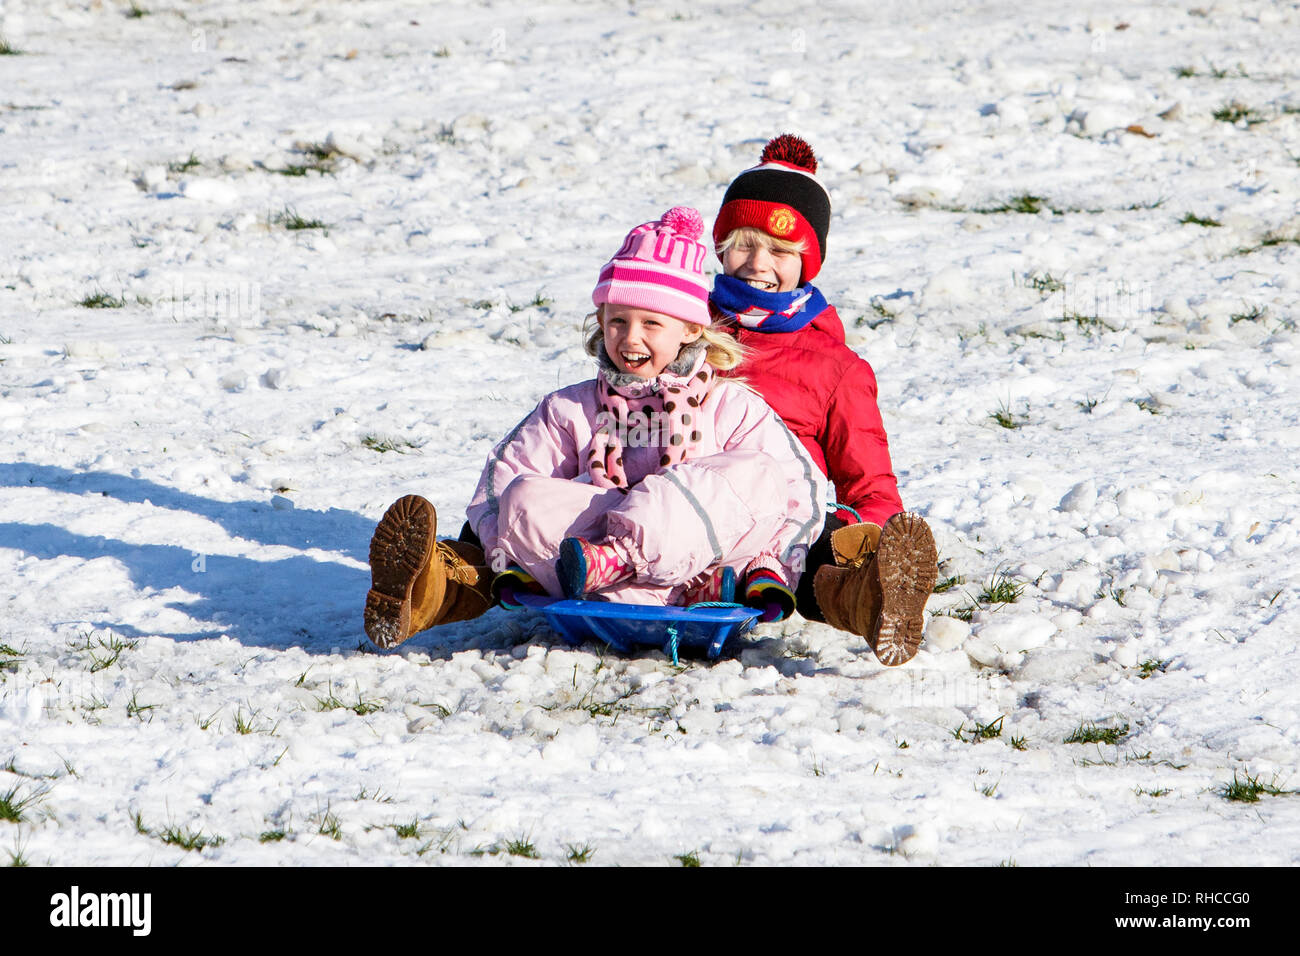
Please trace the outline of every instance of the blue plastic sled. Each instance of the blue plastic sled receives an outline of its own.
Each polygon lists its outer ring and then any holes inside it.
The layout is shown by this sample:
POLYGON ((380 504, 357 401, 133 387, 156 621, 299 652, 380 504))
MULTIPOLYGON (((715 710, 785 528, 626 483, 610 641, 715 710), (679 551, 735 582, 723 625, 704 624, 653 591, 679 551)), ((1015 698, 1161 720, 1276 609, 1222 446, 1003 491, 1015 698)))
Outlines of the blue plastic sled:
POLYGON ((643 605, 568 599, 520 593, 516 599, 525 607, 542 612, 552 629, 571 645, 598 638, 624 654, 636 647, 654 647, 662 650, 676 663, 679 649, 703 650, 709 659, 717 659, 729 642, 742 636, 751 629, 761 612, 747 607, 698 605, 690 607, 643 605))

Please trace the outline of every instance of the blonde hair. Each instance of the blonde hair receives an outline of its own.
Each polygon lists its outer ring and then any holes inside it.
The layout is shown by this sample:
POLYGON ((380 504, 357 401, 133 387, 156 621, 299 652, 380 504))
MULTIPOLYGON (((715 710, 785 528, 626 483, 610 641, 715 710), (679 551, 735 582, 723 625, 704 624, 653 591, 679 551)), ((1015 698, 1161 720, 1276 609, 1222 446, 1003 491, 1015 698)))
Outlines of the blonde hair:
POLYGON ((725 252, 736 246, 756 246, 801 255, 808 248, 805 238, 794 241, 777 238, 753 226, 742 226, 734 229, 715 246, 715 253, 721 258, 725 252))
MULTIPOLYGON (((722 326, 716 323, 706 326, 695 323, 686 323, 702 329, 700 337, 706 348, 705 361, 718 371, 727 371, 738 367, 748 356, 750 350, 738 342, 733 336, 722 330, 722 326)), ((600 305, 594 312, 588 314, 584 323, 584 350, 592 356, 598 355, 604 334, 602 326, 604 305, 600 305)))

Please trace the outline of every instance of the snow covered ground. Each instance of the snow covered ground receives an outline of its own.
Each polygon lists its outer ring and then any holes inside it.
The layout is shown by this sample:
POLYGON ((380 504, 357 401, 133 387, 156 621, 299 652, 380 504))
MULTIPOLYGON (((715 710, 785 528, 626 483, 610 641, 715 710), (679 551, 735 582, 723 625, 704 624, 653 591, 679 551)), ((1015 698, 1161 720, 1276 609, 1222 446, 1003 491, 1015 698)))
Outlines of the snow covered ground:
POLYGON ((1152 865, 1300 863, 1300 797, 1262 793, 1254 804, 1226 799, 1232 781, 1300 788, 1300 410, 1297 406, 1300 156, 1296 2, 780 3, 201 2, 75 3, 3 0, 0 63, 0 580, 0 859, 61 864, 593 863, 597 864, 1152 865), (489 447, 547 391, 591 374, 578 335, 596 272, 628 228, 682 202, 713 216, 728 180, 780 130, 804 134, 818 150, 836 210, 821 285, 876 371, 904 501, 932 522, 950 589, 932 598, 927 646, 903 669, 882 669, 860 639, 800 619, 768 627, 741 657, 712 664, 566 648, 534 617, 496 611, 377 654, 360 631, 369 535, 389 501, 413 491, 431 498, 453 536, 489 447))

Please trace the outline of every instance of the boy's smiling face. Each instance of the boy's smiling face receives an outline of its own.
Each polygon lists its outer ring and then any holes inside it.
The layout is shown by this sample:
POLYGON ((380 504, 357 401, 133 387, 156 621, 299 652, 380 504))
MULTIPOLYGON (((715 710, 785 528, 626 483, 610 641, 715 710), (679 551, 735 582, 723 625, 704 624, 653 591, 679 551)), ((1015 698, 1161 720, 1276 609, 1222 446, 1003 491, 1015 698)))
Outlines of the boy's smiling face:
POLYGON ((768 292, 789 292, 798 288, 802 269, 802 257, 796 252, 783 250, 761 240, 741 237, 721 255, 721 263, 726 274, 747 282, 754 288, 768 292))
POLYGON ((700 339, 702 327, 664 314, 624 305, 606 303, 601 309, 600 319, 605 350, 618 369, 648 380, 657 377, 676 359, 683 345, 700 339))

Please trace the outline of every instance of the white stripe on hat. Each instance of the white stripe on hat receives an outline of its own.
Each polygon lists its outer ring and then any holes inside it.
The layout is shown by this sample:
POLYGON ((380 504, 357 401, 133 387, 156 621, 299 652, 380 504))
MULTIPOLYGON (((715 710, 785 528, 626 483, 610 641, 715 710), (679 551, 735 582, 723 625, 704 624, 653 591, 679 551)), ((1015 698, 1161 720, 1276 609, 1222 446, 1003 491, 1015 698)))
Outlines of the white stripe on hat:
POLYGON ((745 170, 735 178, 738 179, 745 174, 758 171, 773 170, 799 174, 808 178, 818 185, 827 195, 829 201, 829 193, 826 187, 816 175, 806 170, 778 162, 768 162, 745 170))

